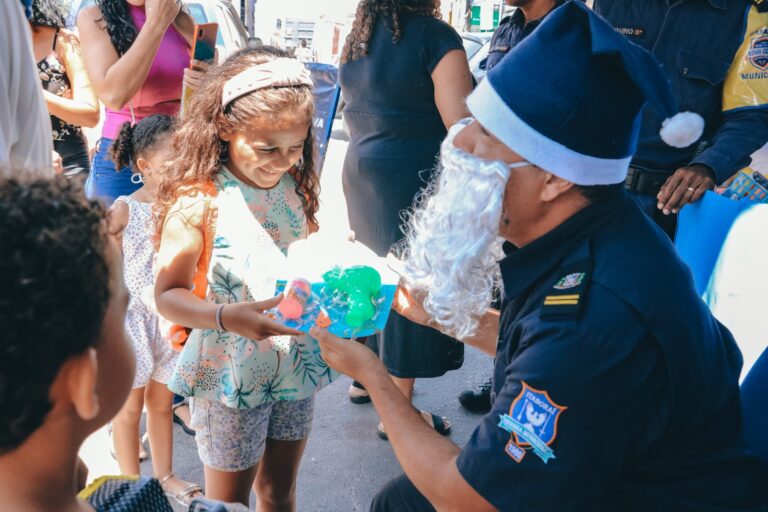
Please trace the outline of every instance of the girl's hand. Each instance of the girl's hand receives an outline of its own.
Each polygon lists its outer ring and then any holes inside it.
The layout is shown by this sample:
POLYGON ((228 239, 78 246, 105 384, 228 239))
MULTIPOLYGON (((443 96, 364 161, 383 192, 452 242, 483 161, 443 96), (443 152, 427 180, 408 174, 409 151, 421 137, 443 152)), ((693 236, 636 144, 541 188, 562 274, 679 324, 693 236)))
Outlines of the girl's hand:
POLYGON ((52 153, 53 168, 56 175, 63 174, 64 170, 63 165, 63 161, 60 155, 54 150, 52 153))
POLYGON ((258 302, 228 304, 222 312, 221 322, 227 330, 246 338, 259 341, 274 336, 288 335, 295 336, 304 334, 297 330, 286 327, 267 317, 264 312, 277 306, 283 299, 282 294, 271 299, 258 302))
POLYGON ((191 60, 189 68, 184 69, 183 85, 189 88, 193 92, 199 89, 206 72, 210 66, 208 63, 196 60, 191 60))
POLYGON ((145 6, 146 18, 148 24, 152 23, 164 31, 169 27, 179 13, 181 6, 180 0, 146 0, 145 6))

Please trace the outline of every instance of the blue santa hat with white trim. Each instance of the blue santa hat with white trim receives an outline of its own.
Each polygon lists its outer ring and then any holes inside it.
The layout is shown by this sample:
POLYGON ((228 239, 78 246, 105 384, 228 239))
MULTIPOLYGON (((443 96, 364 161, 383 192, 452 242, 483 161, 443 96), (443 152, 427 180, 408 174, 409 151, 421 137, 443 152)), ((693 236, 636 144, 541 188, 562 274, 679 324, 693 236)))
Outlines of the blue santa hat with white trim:
POLYGON ((697 141, 703 133, 704 121, 697 113, 680 113, 667 76, 651 54, 616 32, 608 23, 579 1, 569 1, 549 14, 542 24, 488 73, 487 79, 468 97, 467 104, 472 114, 486 129, 523 158, 541 168, 578 185, 604 185, 624 182, 632 155, 636 152, 640 123, 640 114, 646 103, 665 119, 660 135, 666 143, 675 147, 687 147, 697 141))

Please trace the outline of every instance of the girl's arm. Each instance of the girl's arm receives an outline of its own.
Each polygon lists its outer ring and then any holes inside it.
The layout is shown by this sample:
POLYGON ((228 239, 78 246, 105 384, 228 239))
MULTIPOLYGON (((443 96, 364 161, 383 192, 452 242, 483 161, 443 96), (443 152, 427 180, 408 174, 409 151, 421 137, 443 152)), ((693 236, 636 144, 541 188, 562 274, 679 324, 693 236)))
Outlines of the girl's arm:
POLYGON ((82 10, 78 16, 77 25, 84 50, 84 64, 97 95, 109 109, 118 110, 124 107, 138 91, 146 79, 163 37, 169 26, 178 15, 180 7, 176 0, 147 0, 145 6, 147 20, 129 49, 124 55, 119 56, 104 25, 101 12, 97 6, 90 6, 82 10))
POLYGON ((466 105, 466 99, 472 91, 472 78, 465 51, 457 49, 448 52, 440 61, 432 73, 435 95, 435 102, 444 124, 448 129, 461 119, 470 115, 466 105))
POLYGON ((109 232, 116 238, 122 251, 122 239, 124 230, 128 223, 129 217, 129 207, 124 201, 120 200, 121 201, 114 201, 109 210, 108 217, 109 232))
MULTIPOLYGON (((158 272, 155 284, 155 300, 158 312, 172 322, 192 329, 218 329, 216 315, 219 305, 202 300, 191 291, 196 269, 203 250, 203 221, 207 199, 182 197, 172 208, 167 217, 162 233, 158 257, 158 272)), ((221 320, 225 329, 250 339, 259 340, 278 335, 300 335, 299 331, 287 328, 268 319, 261 313, 276 306, 283 297, 279 296, 267 301, 248 303, 229 304, 223 309, 221 320)))
POLYGON ((63 29, 59 32, 57 49, 64 62, 68 79, 71 85, 72 99, 55 95, 47 91, 43 90, 49 113, 69 124, 80 126, 93 127, 97 125, 100 117, 99 103, 84 68, 78 37, 74 34, 63 29))

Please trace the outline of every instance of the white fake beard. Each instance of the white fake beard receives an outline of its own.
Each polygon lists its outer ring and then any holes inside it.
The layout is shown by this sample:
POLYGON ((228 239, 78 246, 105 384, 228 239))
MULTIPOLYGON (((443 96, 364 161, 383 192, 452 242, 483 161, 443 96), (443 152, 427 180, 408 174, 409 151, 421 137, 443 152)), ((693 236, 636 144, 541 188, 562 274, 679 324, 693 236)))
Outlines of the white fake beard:
POLYGON ((424 307, 445 332, 459 339, 471 338, 476 332, 480 317, 486 313, 501 282, 498 261, 504 256, 501 248, 503 240, 498 236, 505 188, 509 175, 509 168, 501 162, 482 159, 453 146, 453 139, 467 123, 460 123, 451 128, 441 147, 440 171, 416 200, 414 211, 406 216, 404 259, 404 278, 410 288, 426 293, 424 307))

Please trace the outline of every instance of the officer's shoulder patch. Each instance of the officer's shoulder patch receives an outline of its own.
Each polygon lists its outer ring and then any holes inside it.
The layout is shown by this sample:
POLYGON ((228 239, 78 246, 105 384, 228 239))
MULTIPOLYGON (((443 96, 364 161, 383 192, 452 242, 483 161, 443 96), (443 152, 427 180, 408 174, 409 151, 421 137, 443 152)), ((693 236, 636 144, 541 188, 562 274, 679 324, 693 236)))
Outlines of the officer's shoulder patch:
POLYGON ((560 268, 557 280, 545 293, 540 313, 540 318, 555 317, 577 317, 580 311, 586 295, 591 269, 591 263, 587 260, 560 268))
POLYGON ((509 414, 501 415, 498 427, 510 433, 510 438, 505 448, 505 453, 518 463, 522 461, 527 450, 531 450, 546 464, 550 460, 556 458, 551 446, 557 437, 558 422, 561 414, 567 407, 555 403, 546 391, 535 389, 523 381, 521 392, 512 403, 509 414))

